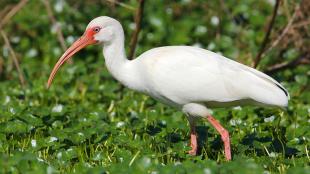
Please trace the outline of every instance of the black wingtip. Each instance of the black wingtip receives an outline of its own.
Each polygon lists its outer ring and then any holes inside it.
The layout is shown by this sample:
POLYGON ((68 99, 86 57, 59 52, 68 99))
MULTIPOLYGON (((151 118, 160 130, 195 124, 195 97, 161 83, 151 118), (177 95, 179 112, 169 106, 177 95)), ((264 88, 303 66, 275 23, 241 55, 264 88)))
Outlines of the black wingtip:
POLYGON ((276 83, 277 87, 278 87, 284 92, 287 97, 288 97, 288 92, 281 86, 277 84, 276 83))

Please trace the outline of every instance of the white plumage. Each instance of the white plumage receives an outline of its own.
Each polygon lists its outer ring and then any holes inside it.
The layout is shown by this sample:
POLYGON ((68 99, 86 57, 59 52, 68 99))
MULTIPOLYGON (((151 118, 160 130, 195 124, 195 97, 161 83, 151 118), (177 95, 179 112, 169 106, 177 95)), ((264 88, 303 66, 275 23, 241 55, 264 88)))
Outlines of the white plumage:
POLYGON ((175 106, 181 107, 188 103, 199 103, 204 104, 208 107, 219 107, 237 105, 250 103, 255 104, 270 105, 283 107, 287 106, 288 98, 284 89, 280 84, 270 77, 256 70, 226 58, 218 54, 200 48, 185 46, 169 46, 152 49, 146 52, 131 62, 133 68, 137 71, 139 82, 135 82, 142 84, 137 90, 144 91, 155 98, 175 106))
POLYGON ((195 155, 197 152, 197 137, 195 129, 195 123, 196 117, 206 118, 217 130, 221 135, 224 142, 226 159, 231 160, 229 137, 228 132, 210 114, 208 108, 234 106, 247 104, 286 107, 288 103, 288 94, 284 87, 268 75, 212 52, 199 48, 187 46, 170 46, 155 48, 147 51, 135 59, 131 61, 126 58, 124 46, 124 33, 121 24, 116 20, 112 18, 103 16, 96 18, 89 23, 83 36, 70 47, 58 61, 53 70, 48 81, 49 87, 57 71, 62 64, 77 52, 84 47, 91 44, 100 43, 103 45, 103 52, 107 68, 116 79, 131 89, 145 93, 162 102, 175 107, 181 110, 187 115, 191 128, 191 145, 192 149, 189 153, 195 155))

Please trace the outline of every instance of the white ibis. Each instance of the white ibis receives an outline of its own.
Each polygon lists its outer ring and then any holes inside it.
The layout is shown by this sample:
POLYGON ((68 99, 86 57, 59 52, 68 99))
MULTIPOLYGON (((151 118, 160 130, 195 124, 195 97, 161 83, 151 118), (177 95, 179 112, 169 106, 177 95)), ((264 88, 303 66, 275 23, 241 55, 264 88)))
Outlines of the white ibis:
POLYGON ((266 74, 217 54, 210 51, 199 48, 187 46, 168 46, 151 49, 133 60, 127 60, 124 45, 124 32, 122 26, 117 20, 106 16, 102 16, 94 19, 89 23, 84 34, 76 41, 72 45, 62 56, 55 65, 48 80, 48 87, 50 86, 55 75, 60 66, 69 59, 77 52, 88 45, 97 44, 102 45, 106 65, 110 73, 120 82, 129 88, 146 94, 164 103, 174 107, 180 110, 187 116, 190 126, 190 134, 191 149, 188 154, 196 155, 197 151, 197 134, 195 130, 195 123, 197 118, 206 118, 215 128, 219 132, 224 143, 224 150, 226 159, 231 161, 231 155, 229 133, 210 113, 207 108, 237 106, 251 104, 251 105, 285 107, 287 106, 289 97, 288 93, 282 85, 266 74))

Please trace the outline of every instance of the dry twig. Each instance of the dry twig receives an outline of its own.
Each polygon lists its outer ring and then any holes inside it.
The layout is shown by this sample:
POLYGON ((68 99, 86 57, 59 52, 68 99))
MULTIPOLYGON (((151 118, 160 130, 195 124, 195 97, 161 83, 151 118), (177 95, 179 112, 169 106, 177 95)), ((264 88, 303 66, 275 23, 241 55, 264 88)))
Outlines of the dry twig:
POLYGON ((269 40, 269 37, 274 24, 275 19, 277 15, 278 8, 281 0, 276 0, 276 3, 274 7, 272 17, 269 23, 266 34, 260 48, 259 52, 256 57, 254 61, 253 67, 256 68, 260 61, 261 61, 262 55, 264 52, 266 47, 269 40))
POLYGON ((298 28, 310 25, 310 20, 305 20, 307 21, 302 21, 293 25, 292 28, 298 28))
POLYGON ((288 50, 288 45, 293 44, 300 52, 300 56, 299 56, 292 60, 288 62, 286 61, 272 65, 267 68, 266 68, 265 72, 270 74, 283 70, 290 68, 293 68, 300 65, 306 64, 306 65, 310 64, 310 54, 309 49, 307 46, 307 40, 309 34, 307 34, 303 28, 307 30, 307 26, 305 26, 309 23, 309 19, 306 17, 308 12, 307 10, 307 6, 309 7, 310 3, 307 5, 307 4, 306 1, 301 1, 300 3, 296 4, 295 9, 293 15, 288 15, 293 17, 289 18, 288 23, 285 27, 282 32, 277 38, 271 45, 264 54, 268 51, 269 51, 276 46, 281 44, 286 46, 282 48, 283 51, 288 50))
POLYGON ((302 55, 289 62, 285 62, 273 65, 268 68, 264 72, 268 74, 272 74, 276 72, 290 68, 292 68, 298 65, 305 64, 310 64, 310 53, 306 53, 302 55))
POLYGON ((52 24, 52 25, 56 27, 57 38, 59 42, 60 43, 63 50, 64 51, 68 50, 67 49, 67 46, 66 46, 64 37, 59 24, 54 16, 52 9, 50 5, 49 0, 43 0, 43 2, 46 8, 48 16, 52 24))
POLYGON ((271 45, 264 53, 265 54, 271 50, 273 48, 279 44, 279 43, 288 32, 292 27, 292 25, 296 17, 299 10, 299 5, 297 5, 295 9, 295 11, 293 15, 286 26, 282 32, 279 37, 276 37, 278 38, 274 41, 273 42, 271 45))
POLYGON ((127 4, 120 2, 116 0, 104 0, 111 3, 116 4, 127 9, 135 11, 136 9, 133 7, 127 4))
POLYGON ((4 63, 3 59, 0 55, 0 75, 1 75, 3 71, 4 63))
POLYGON ((28 0, 22 0, 12 8, 5 16, 0 22, 0 31, 4 25, 9 22, 10 19, 25 5, 26 5, 26 4, 28 0))
POLYGON ((4 31, 0 30, 0 32, 3 38, 5 43, 9 50, 15 66, 17 70, 19 77, 20 82, 23 89, 25 86, 25 82, 27 81, 25 81, 23 73, 19 66, 19 63, 16 55, 11 45, 7 36, 4 31))
POLYGON ((129 55, 128 58, 131 59, 134 57, 135 49, 137 44, 139 32, 140 32, 141 28, 142 17, 144 8, 144 0, 139 0, 139 6, 135 16, 135 30, 131 38, 130 45, 129 55))
POLYGON ((5 15, 6 16, 10 10, 15 6, 11 5, 6 5, 2 10, 1 8, 0 15, 0 19, 3 19, 5 15))

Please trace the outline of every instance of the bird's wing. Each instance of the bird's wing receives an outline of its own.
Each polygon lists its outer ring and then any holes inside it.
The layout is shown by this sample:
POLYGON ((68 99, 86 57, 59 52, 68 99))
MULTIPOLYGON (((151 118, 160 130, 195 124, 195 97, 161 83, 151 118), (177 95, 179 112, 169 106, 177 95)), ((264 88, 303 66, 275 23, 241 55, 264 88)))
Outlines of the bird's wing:
POLYGON ((263 73, 217 54, 203 49, 193 47, 181 46, 174 46, 172 47, 162 47, 150 50, 141 56, 145 66, 143 73, 147 74, 148 88, 152 95, 159 98, 163 97, 176 103, 183 104, 191 102, 208 102, 212 101, 219 102, 231 102, 246 99, 251 99, 263 103, 271 105, 287 105, 287 93, 283 87, 273 79, 263 73))
POLYGON ((230 77, 230 79, 225 78, 227 83, 233 88, 237 91, 244 91, 246 97, 254 100, 260 103, 270 105, 274 105, 284 107, 288 104, 289 95, 286 89, 278 82, 269 76, 257 70, 239 63, 230 59, 220 56, 220 61, 224 65, 222 69, 226 77, 230 77))

